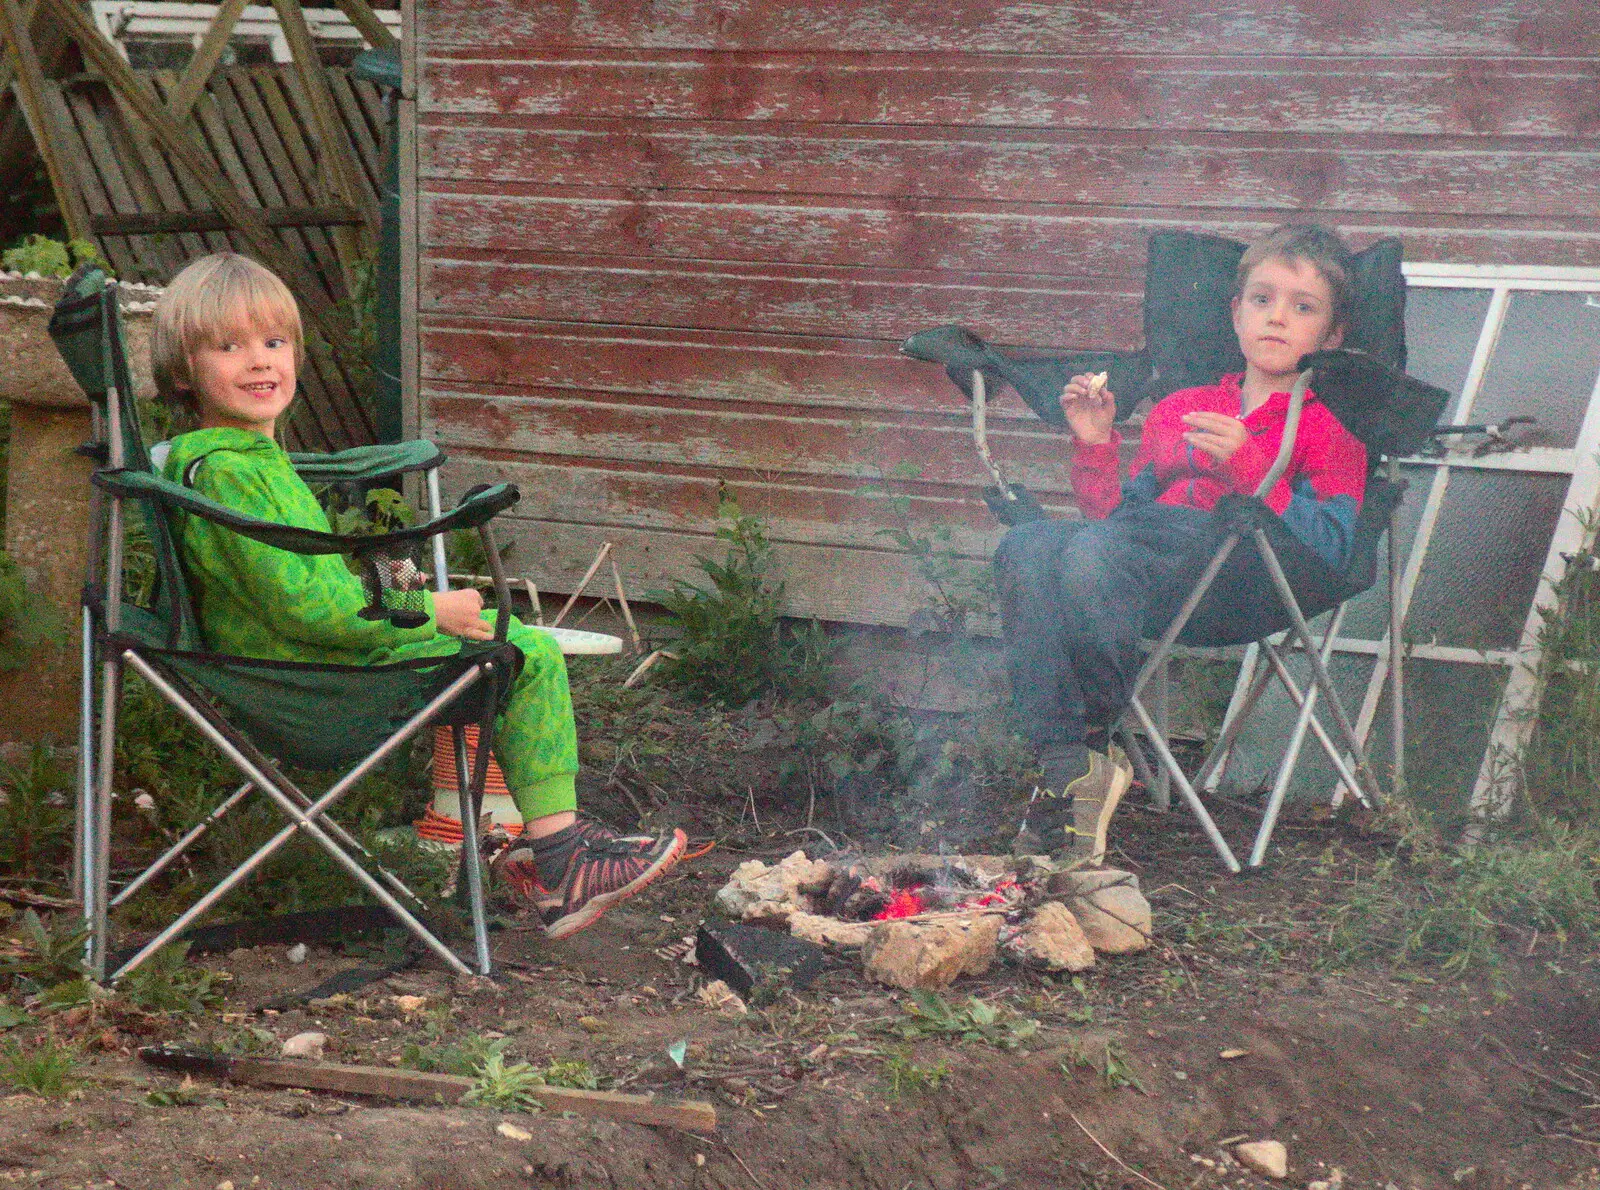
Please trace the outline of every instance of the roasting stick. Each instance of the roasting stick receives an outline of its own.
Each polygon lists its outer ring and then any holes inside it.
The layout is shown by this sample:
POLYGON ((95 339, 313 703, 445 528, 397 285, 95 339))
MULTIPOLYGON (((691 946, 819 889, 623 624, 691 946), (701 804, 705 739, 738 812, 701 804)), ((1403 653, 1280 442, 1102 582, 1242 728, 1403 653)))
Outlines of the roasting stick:
POLYGON ((994 461, 988 445, 986 423, 986 387, 982 371, 974 370, 973 375, 972 403, 973 435, 980 458, 1007 500, 1015 501, 1017 497, 994 461))

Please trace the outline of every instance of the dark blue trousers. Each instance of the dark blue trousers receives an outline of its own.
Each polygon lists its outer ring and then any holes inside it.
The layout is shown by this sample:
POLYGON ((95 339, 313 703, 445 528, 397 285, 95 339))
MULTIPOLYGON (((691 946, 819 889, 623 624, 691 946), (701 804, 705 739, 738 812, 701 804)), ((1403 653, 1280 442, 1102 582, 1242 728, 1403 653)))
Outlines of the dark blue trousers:
POLYGON ((1014 700, 1022 733, 1035 748, 1083 742, 1086 731, 1111 727, 1123 712, 1140 665, 1139 640, 1162 633, 1182 605, 1196 575, 1195 558, 1217 539, 1213 515, 1191 508, 1150 503, 1123 504, 1101 521, 1038 520, 1011 528, 993 556, 1014 700))

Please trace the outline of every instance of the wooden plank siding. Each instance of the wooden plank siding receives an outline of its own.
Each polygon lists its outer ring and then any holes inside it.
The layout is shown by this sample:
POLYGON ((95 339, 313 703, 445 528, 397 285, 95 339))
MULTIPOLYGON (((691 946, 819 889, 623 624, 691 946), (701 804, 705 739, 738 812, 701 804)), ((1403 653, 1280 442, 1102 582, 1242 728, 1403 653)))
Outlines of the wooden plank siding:
MULTIPOLYGON (((763 515, 787 560, 794 611, 859 622, 902 624, 927 593, 884 531, 946 528, 959 553, 982 558, 996 541, 960 397, 938 368, 899 358, 895 346, 911 331, 957 321, 997 343, 1034 350, 1138 346, 1146 237, 1159 229, 1198 229, 1247 238, 1293 218, 1318 217, 1358 245, 1399 234, 1411 259, 1600 267, 1600 29, 1586 0, 1439 0, 1408 7, 1332 1, 1124 0, 1115 4, 897 0, 686 0, 665 6, 610 0, 431 0, 417 7, 419 404, 424 428, 453 454, 452 488, 501 477, 522 483, 515 561, 549 590, 568 590, 601 540, 617 540, 631 586, 648 587, 683 574, 710 542, 719 492, 763 515)), ((1006 393, 993 411, 994 453, 1061 515, 1076 515, 1063 467, 1063 441, 1006 393)))

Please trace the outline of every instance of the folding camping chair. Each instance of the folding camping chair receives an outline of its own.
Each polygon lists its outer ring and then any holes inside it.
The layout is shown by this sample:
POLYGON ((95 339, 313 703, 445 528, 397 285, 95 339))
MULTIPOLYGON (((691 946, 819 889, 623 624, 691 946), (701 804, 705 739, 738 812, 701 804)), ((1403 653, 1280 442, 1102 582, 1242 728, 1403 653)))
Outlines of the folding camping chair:
MULTIPOLYGON (((1384 796, 1363 745, 1331 681, 1327 666, 1349 600, 1376 582, 1378 546, 1386 529, 1393 543, 1404 488, 1396 460, 1416 452, 1433 434, 1449 394, 1405 376, 1404 301, 1400 241, 1387 238, 1356 255, 1346 347, 1306 357, 1290 395, 1285 434, 1275 462, 1253 496, 1233 496, 1217 506, 1209 539, 1189 558, 1190 593, 1153 648, 1133 683, 1127 713, 1143 731, 1166 779, 1175 785, 1230 872, 1241 867, 1196 791, 1215 777, 1274 676, 1299 710, 1248 860, 1253 868, 1262 863, 1308 731, 1316 736, 1345 786, 1371 806, 1384 796), (1263 501, 1289 465, 1307 388, 1368 448, 1369 475, 1347 565, 1337 571, 1293 535, 1263 501), (1251 645, 1268 662, 1245 677, 1218 742, 1191 783, 1171 751, 1164 721, 1166 665, 1177 645, 1208 647, 1251 645), (1303 690, 1289 669, 1285 637, 1306 656, 1312 682, 1303 690), (1327 611, 1333 614, 1320 642, 1308 622, 1327 611), (1316 715, 1319 697, 1332 713, 1333 736, 1316 715), (1153 692, 1157 715, 1145 705, 1146 690, 1153 692), (1247 540, 1254 550, 1234 553, 1247 540)), ((1150 239, 1144 316, 1146 347, 1140 352, 1081 352, 1054 358, 1018 358, 997 351, 961 327, 943 327, 913 335, 901 348, 910 357, 946 364, 948 375, 970 397, 977 451, 996 482, 983 496, 1006 524, 1045 515, 1022 486, 1008 483, 990 454, 985 428, 987 389, 1008 382, 1044 421, 1064 425, 1059 394, 1074 373, 1107 371, 1121 421, 1143 400, 1216 380, 1245 366, 1231 322, 1230 303, 1243 244, 1216 236, 1158 232, 1150 239)), ((1393 762, 1396 783, 1404 778, 1403 685, 1398 550, 1389 549, 1389 624, 1393 762)), ((1142 752, 1130 738, 1128 751, 1147 786, 1157 789, 1142 752)))
POLYGON ((246 517, 158 474, 145 447, 127 364, 116 283, 95 268, 75 273, 51 320, 50 332, 69 369, 93 402, 91 562, 83 597, 81 709, 74 886, 89 934, 87 963, 97 979, 107 975, 108 911, 138 892, 253 790, 268 796, 289 820, 281 830, 110 973, 113 981, 130 972, 245 881, 298 832, 307 834, 424 945, 459 974, 490 973, 483 872, 476 833, 495 721, 523 660, 506 638, 509 617, 500 616, 493 642, 465 642, 453 656, 367 667, 267 661, 212 653, 201 635, 180 562, 178 521, 194 515, 262 543, 304 555, 340 554, 356 559, 370 600, 360 615, 414 627, 421 616, 415 557, 430 542, 437 587, 448 589, 443 533, 477 528, 491 564, 498 606, 510 608, 510 596, 488 521, 520 499, 513 484, 473 489, 450 513, 441 514, 437 472, 445 456, 427 441, 357 448, 330 455, 291 455, 296 471, 309 482, 364 487, 391 484, 408 473, 425 472, 431 518, 424 524, 374 536, 322 533, 246 517), (329 815, 337 800, 424 726, 452 725, 465 822, 473 824, 461 850, 461 883, 469 903, 475 951, 471 968, 419 917, 424 903, 329 815), (109 897, 112 792, 119 693, 127 669, 139 674, 242 772, 244 783, 134 880, 109 897), (132 600, 124 582, 126 504, 137 504, 155 563, 155 587, 146 607, 132 600), (313 799, 285 775, 279 761, 323 771, 350 765, 346 774, 313 799), (464 726, 476 722, 481 743, 469 774, 464 726))

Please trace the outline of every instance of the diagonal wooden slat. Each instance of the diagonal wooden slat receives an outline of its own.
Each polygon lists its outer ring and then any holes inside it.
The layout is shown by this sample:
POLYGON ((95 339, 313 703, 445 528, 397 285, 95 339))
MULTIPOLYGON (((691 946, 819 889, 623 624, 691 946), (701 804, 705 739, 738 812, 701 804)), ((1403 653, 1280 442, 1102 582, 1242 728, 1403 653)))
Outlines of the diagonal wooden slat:
MULTIPOLYGON (((31 31, 33 20, 40 0, 20 0, 18 11, 20 22, 19 28, 23 31, 31 31)), ((8 55, 0 58, 0 94, 10 88, 16 73, 13 59, 8 55)))
POLYGON ((222 0, 212 24, 168 99, 168 115, 175 124, 184 124, 227 48, 232 32, 249 0, 222 0))
POLYGON ((348 227, 336 227, 331 234, 340 254, 347 287, 351 285, 357 268, 375 245, 379 214, 371 190, 364 182, 348 133, 341 122, 299 0, 271 0, 290 50, 293 71, 304 97, 311 117, 319 160, 319 178, 325 191, 319 198, 355 206, 363 213, 364 235, 348 227))
MULTIPOLYGON (((173 123, 152 90, 137 76, 73 0, 43 0, 47 12, 53 13, 79 47, 86 60, 102 73, 113 92, 124 98, 167 153, 194 177, 214 205, 234 226, 264 264, 276 271, 296 294, 316 327, 337 353, 357 352, 348 318, 335 308, 304 263, 285 250, 281 243, 184 130, 173 123)), ((0 0, 15 15, 17 0, 0 0)))
POLYGON ((17 0, 0 0, 0 38, 4 39, 19 101, 58 200, 62 217, 71 238, 78 239, 88 236, 89 217, 72 165, 57 151, 62 141, 44 101, 45 78, 35 50, 31 32, 32 9, 26 15, 17 0))
POLYGON ((371 46, 377 49, 395 50, 398 44, 396 38, 382 22, 365 0, 335 0, 336 4, 371 46))

